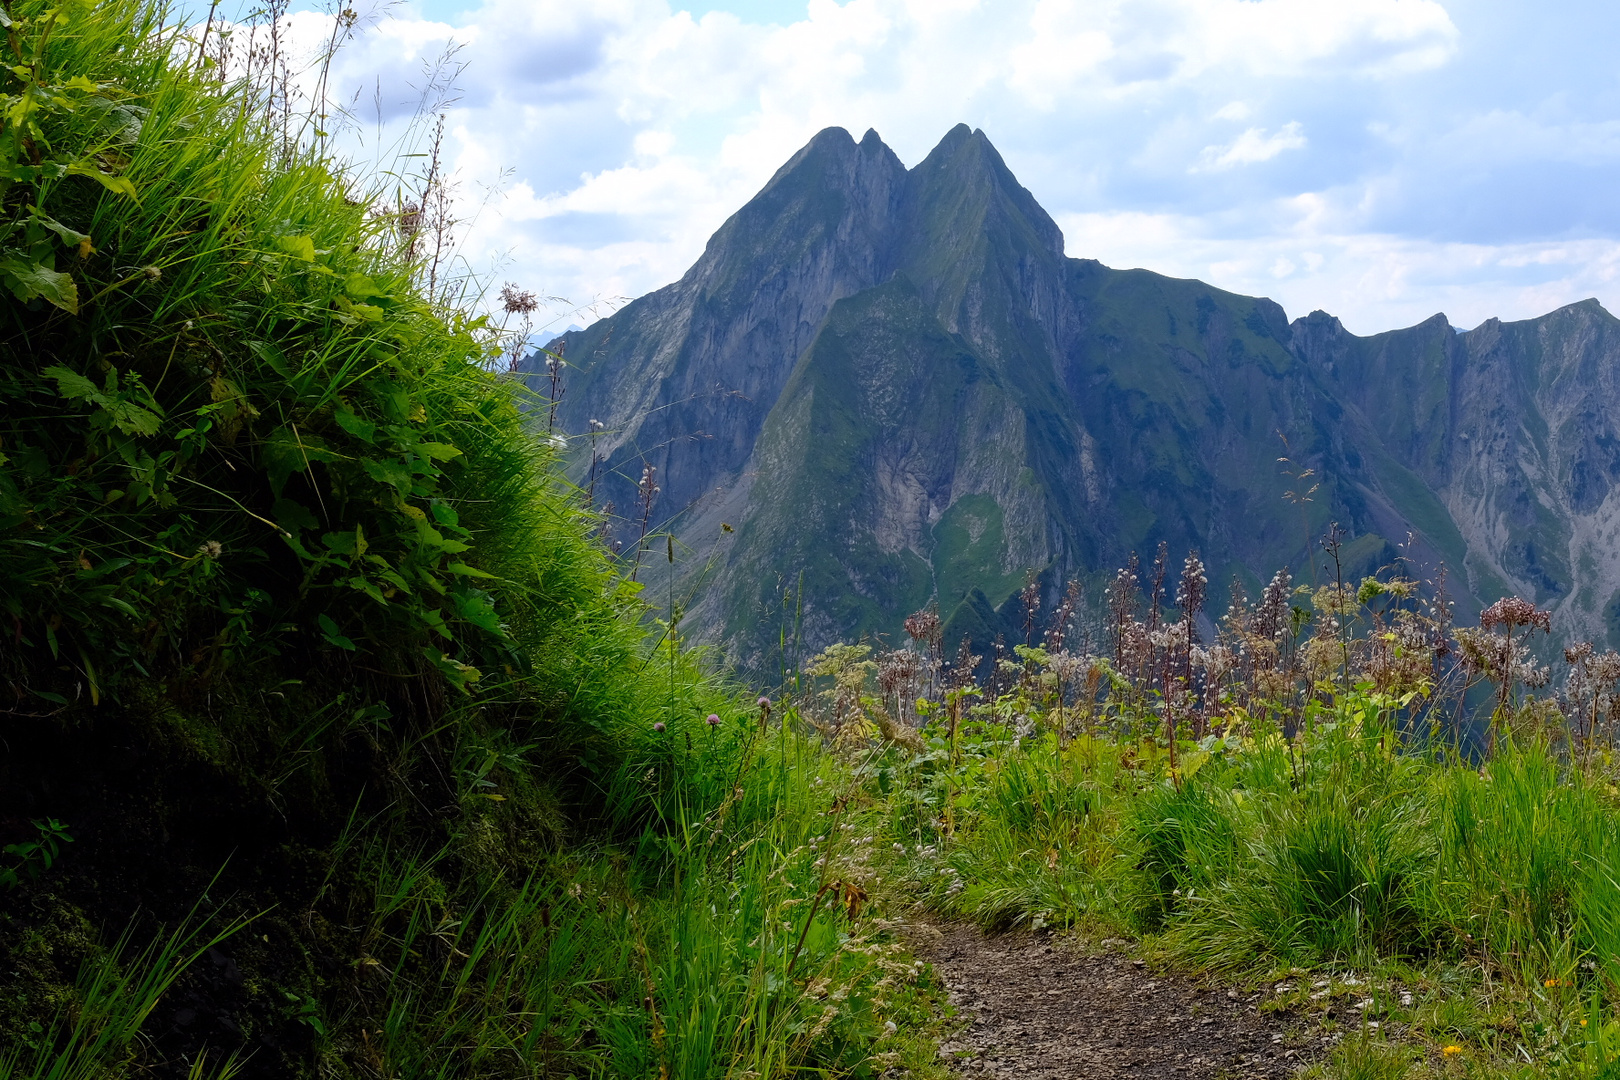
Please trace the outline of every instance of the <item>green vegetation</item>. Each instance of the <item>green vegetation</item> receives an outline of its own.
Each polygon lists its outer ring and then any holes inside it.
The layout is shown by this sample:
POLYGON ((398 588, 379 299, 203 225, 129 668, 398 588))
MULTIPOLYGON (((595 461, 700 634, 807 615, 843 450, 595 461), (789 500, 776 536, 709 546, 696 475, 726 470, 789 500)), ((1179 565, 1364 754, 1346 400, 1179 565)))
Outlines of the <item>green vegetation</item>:
POLYGON ((322 156, 314 108, 300 114, 273 56, 229 79, 146 0, 61 4, 13 0, 4 9, 0 183, 0 274, 11 293, 0 328, 0 684, 0 1077, 584 1076, 857 1075, 928 1050, 887 1035, 928 997, 854 885, 827 875, 845 769, 804 736, 789 702, 774 709, 718 676, 650 613, 526 421, 522 385, 493 369, 509 342, 447 301, 430 217, 432 173, 369 183, 322 156))
POLYGON ((998 654, 977 680, 971 655, 943 669, 937 620, 922 612, 907 623, 921 647, 866 658, 838 645, 809 668, 829 681, 819 719, 836 747, 878 746, 859 768, 876 834, 850 861, 885 877, 941 918, 977 921, 988 929, 1070 927, 1091 935, 1137 937, 1160 962, 1255 986, 1274 984, 1266 1008, 1298 1011, 1344 1036, 1319 1075, 1398 1077, 1457 1069, 1531 1076, 1610 1076, 1620 997, 1620 791, 1611 735, 1620 719, 1620 655, 1574 647, 1557 698, 1525 693, 1550 677, 1532 658, 1528 638, 1547 630, 1546 614, 1517 599, 1491 606, 1478 628, 1451 629, 1401 578, 1367 578, 1355 589, 1292 590, 1281 573, 1253 606, 1236 596, 1215 642, 1200 646, 1188 627, 1203 604, 1203 568, 1190 557, 1171 596, 1162 551, 1143 611, 1133 572, 1123 570, 1110 591, 1112 657, 1072 652, 1074 606, 1057 612, 1042 643, 998 654))

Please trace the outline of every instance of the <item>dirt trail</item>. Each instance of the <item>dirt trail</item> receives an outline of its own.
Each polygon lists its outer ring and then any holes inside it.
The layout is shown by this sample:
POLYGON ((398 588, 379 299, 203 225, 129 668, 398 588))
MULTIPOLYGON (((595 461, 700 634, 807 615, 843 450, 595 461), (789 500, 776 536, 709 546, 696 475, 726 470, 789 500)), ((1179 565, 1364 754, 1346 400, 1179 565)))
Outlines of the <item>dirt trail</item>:
POLYGON ((961 1076, 973 1079, 1074 1080, 1286 1077, 1323 1053, 1330 1037, 1310 1032, 1301 1018, 1258 1010, 1264 996, 1155 975, 1120 946, 1090 954, 1065 941, 1027 932, 987 938, 971 927, 918 927, 913 943, 918 955, 933 962, 967 1027, 941 1048, 961 1076))

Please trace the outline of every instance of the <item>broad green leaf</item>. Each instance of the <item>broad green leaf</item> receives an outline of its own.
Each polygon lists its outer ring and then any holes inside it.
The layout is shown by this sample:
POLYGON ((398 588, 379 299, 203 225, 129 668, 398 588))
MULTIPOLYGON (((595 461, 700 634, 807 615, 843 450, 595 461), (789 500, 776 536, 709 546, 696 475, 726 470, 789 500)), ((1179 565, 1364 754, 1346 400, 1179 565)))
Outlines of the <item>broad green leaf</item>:
POLYGON ((326 640, 333 645, 351 652, 356 650, 355 642, 341 634, 335 621, 325 614, 321 614, 316 618, 326 640))
POLYGON ((452 574, 476 578, 494 579, 498 576, 489 572, 458 562, 452 562, 445 565, 445 570, 452 574))
POLYGON ((59 393, 64 397, 76 400, 94 400, 103 398, 100 389, 89 379, 64 367, 53 365, 43 369, 40 373, 57 381, 59 393))
POLYGON ((373 443, 377 424, 365 419, 351 409, 343 408, 335 412, 334 419, 340 427, 351 435, 368 443, 373 443))
POLYGON ((418 447, 426 456, 439 461, 448 461, 463 455, 462 451, 452 445, 435 442, 422 442, 418 447))
POLYGON ((293 235, 276 238, 276 245, 284 253, 304 261, 313 262, 315 257, 315 249, 312 237, 305 235, 293 235))
POLYGON ((77 247, 88 244, 91 239, 89 235, 70 228, 34 208, 30 207, 30 211, 34 221, 58 235, 68 245, 77 247))
POLYGON ((419 539, 424 543, 447 554, 460 554, 470 549, 467 544, 446 537, 436 529, 424 521, 418 521, 416 525, 419 539))
POLYGON ((346 580, 349 587, 365 593, 378 603, 383 605, 387 602, 380 589, 373 583, 362 576, 356 575, 346 580))
POLYGON ((126 401, 113 401, 106 406, 113 417, 114 424, 123 432, 130 435, 149 436, 155 434, 161 426, 161 418, 150 410, 126 401))
POLYGON ((58 272, 42 264, 32 262, 19 255, 0 256, 0 277, 19 300, 26 301, 39 297, 71 315, 78 312, 78 297, 76 285, 68 274, 58 272))
POLYGON ((360 299, 384 295, 383 290, 368 276, 362 273, 351 273, 345 280, 344 290, 351 298, 360 299))
POLYGON ((458 615, 467 622, 493 635, 500 636, 503 632, 498 615, 487 596, 480 593, 469 594, 458 593, 454 595, 458 615))
POLYGON ((66 169, 66 174, 85 176, 96 180, 111 193, 137 198, 137 192, 131 181, 126 178, 102 171, 94 162, 80 161, 69 164, 66 169))
POLYGON ((363 463, 363 468, 370 477, 380 483, 388 484, 402 490, 406 489, 412 480, 412 474, 408 466, 397 460, 388 460, 374 461, 368 460, 363 463))
POLYGON ((353 532, 329 532, 322 536, 322 544, 335 553, 346 555, 363 555, 368 547, 361 530, 358 526, 353 532))

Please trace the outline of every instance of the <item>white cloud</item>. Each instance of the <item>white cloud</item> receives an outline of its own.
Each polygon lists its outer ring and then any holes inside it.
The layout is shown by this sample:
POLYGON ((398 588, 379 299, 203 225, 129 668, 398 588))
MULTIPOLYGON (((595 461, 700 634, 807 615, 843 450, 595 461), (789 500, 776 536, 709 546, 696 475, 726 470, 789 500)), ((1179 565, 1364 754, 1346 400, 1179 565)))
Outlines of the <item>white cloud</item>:
POLYGON ((1262 128, 1250 127, 1228 145, 1205 147, 1191 171, 1198 172, 1217 171, 1235 166, 1268 161, 1287 150, 1303 149, 1307 144, 1300 122, 1289 122, 1274 134, 1268 136, 1262 128))
MULTIPOLYGON (((488 0, 453 26, 416 19, 400 7, 341 55, 333 78, 366 122, 344 137, 358 157, 376 166, 396 159, 433 58, 459 44, 461 100, 449 108, 450 160, 470 201, 496 185, 505 192, 462 230, 472 264, 546 293, 579 299, 640 294, 675 279, 698 257, 708 236, 821 127, 874 128, 911 164, 959 120, 985 129, 1022 181, 1068 230, 1070 253, 1208 278, 1224 288, 1275 292, 1292 309, 1329 308, 1371 331, 1446 309, 1466 320, 1612 292, 1620 209, 1605 211, 1620 173, 1620 127, 1601 48, 1578 64, 1569 57, 1609 8, 1595 0, 1529 13, 1468 0, 811 0, 791 25, 758 25, 718 9, 696 18, 663 0, 488 0), (1540 64, 1511 97, 1501 72, 1540 64)), ((324 37, 324 18, 294 16, 311 43, 324 37)))
POLYGON ((1281 228, 1237 237, 1217 234, 1204 219, 1176 214, 1086 213, 1058 215, 1069 254, 1091 257, 1118 268, 1146 267, 1175 277, 1203 279, 1230 291, 1272 297, 1294 318, 1320 308, 1339 316, 1353 333, 1368 334, 1414 324, 1442 311, 1456 327, 1469 328, 1493 316, 1509 320, 1531 318, 1568 303, 1595 296, 1620 313, 1620 239, 1593 239, 1489 245, 1439 241, 1377 233, 1320 232, 1290 206, 1278 205, 1270 216, 1281 228))

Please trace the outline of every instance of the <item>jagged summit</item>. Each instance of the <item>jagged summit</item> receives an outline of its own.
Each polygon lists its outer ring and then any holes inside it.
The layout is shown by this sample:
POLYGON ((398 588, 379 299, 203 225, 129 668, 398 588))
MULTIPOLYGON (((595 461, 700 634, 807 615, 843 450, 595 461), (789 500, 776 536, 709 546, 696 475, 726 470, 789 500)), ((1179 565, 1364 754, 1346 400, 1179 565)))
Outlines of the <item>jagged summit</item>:
POLYGON ((651 525, 671 527, 714 581, 690 618, 746 665, 763 666, 780 629, 781 587, 803 579, 806 648, 867 632, 896 634, 907 613, 937 601, 953 636, 1020 638, 1013 598, 1033 570, 1050 596, 1069 578, 1100 579, 1136 552, 1201 550, 1214 585, 1237 579, 1252 591, 1284 562, 1309 581, 1314 540, 1335 520, 1349 531, 1343 570, 1354 577, 1396 564, 1425 577, 1445 568, 1463 611, 1512 591, 1555 607, 1566 631, 1620 643, 1620 556, 1605 538, 1620 528, 1620 323, 1591 300, 1530 320, 1455 332, 1441 314, 1413 327, 1361 339, 1322 310, 1290 322, 1278 304, 1160 275, 1064 256, 1062 231, 1011 172, 984 133, 959 124, 909 171, 872 129, 858 142, 843 128, 821 130, 718 230, 687 275, 559 343, 571 365, 558 417, 571 432, 604 420, 597 498, 625 512, 645 463, 657 468, 662 490, 651 525), (1321 485, 1309 504, 1288 503, 1279 456, 1321 485))

